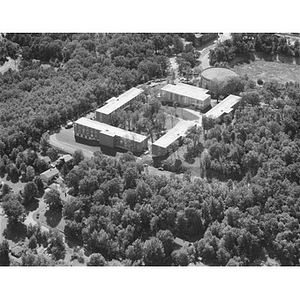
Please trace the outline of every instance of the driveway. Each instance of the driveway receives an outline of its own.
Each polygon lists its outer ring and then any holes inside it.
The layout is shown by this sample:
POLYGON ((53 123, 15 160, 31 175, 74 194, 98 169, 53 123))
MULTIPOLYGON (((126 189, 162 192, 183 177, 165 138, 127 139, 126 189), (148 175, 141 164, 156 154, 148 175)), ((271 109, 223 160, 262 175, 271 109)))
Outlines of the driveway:
POLYGON ((92 158, 94 155, 92 151, 88 150, 86 150, 83 146, 81 147, 80 145, 76 146, 69 143, 63 142, 58 140, 56 136, 56 134, 54 134, 50 136, 50 145, 63 151, 68 153, 73 154, 77 149, 81 149, 85 157, 90 158, 92 158))
POLYGON ((209 67, 210 67, 209 60, 209 54, 210 50, 214 49, 218 43, 219 42, 223 42, 226 40, 231 38, 231 37, 230 33, 221 33, 223 34, 219 34, 219 38, 216 40, 215 40, 213 44, 203 49, 199 58, 197 60, 201 62, 201 66, 204 70, 205 69, 209 67))

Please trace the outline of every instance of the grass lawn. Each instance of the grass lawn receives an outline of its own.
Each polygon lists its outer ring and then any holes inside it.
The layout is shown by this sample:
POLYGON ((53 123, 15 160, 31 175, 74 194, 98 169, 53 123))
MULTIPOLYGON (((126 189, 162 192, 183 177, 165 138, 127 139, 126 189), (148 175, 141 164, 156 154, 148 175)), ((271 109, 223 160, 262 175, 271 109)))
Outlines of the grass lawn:
POLYGON ((16 182, 15 183, 10 180, 7 180, 7 174, 5 174, 5 176, 1 178, 0 177, 0 181, 2 181, 6 184, 8 184, 11 189, 11 191, 15 193, 16 195, 21 189, 22 191, 24 187, 26 183, 27 182, 21 182, 20 180, 16 182))
POLYGON ((243 75, 248 74, 249 78, 255 81, 260 78, 264 81, 276 80, 279 82, 284 83, 290 81, 300 81, 300 65, 283 63, 279 62, 270 62, 262 60, 256 60, 249 63, 240 64, 235 66, 234 69, 239 75, 243 75))
MULTIPOLYGON (((199 117, 184 109, 184 108, 179 107, 176 109, 176 113, 178 117, 184 120, 190 121, 194 120, 198 120, 199 118, 199 117)), ((165 112, 169 114, 174 116, 175 114, 175 108, 173 107, 169 107, 165 106, 164 109, 165 112)))
POLYGON ((67 143, 74 146, 77 146, 78 149, 82 148, 87 150, 90 151, 94 152, 100 149, 100 147, 85 145, 86 144, 77 143, 75 140, 73 127, 69 129, 61 128, 60 132, 56 134, 56 136, 57 140, 62 142, 67 143))
POLYGON ((169 130, 175 126, 179 121, 179 119, 172 115, 167 115, 166 120, 166 129, 169 130))
POLYGON ((186 151, 186 145, 181 146, 176 152, 171 154, 168 158, 167 160, 173 162, 171 161, 175 161, 175 159, 181 159, 182 163, 182 165, 186 168, 191 172, 191 176, 200 176, 199 158, 196 158, 194 164, 188 164, 184 159, 184 154, 186 151))

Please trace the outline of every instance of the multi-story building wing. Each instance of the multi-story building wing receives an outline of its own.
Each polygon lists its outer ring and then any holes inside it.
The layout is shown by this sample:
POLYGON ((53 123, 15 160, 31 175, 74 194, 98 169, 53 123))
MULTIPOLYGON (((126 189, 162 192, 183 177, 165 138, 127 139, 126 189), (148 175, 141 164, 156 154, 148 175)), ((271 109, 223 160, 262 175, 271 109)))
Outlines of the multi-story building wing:
POLYGON ((100 108, 96 110, 96 120, 103 123, 110 124, 111 122, 111 116, 112 114, 120 109, 124 109, 130 105, 131 101, 138 99, 143 92, 143 90, 138 88, 134 87, 122 94, 118 97, 113 97, 107 101, 106 100, 106 105, 105 105, 100 108))
POLYGON ((121 128, 114 127, 107 124, 96 121, 91 120, 87 118, 81 118, 75 121, 74 128, 75 139, 77 143, 78 142, 98 146, 106 146, 110 148, 119 148, 131 151, 135 153, 141 152, 148 148, 148 137, 143 135, 121 129, 121 128))
POLYGON ((173 102, 171 103, 177 102, 181 106, 194 106, 202 110, 209 106, 211 102, 211 96, 208 94, 209 90, 190 85, 181 83, 175 85, 171 84, 168 84, 161 89, 162 93, 162 98, 167 102, 173 102))
POLYGON ((216 118, 220 117, 224 114, 228 114, 229 113, 234 109, 236 105, 241 99, 241 97, 234 95, 229 95, 223 100, 215 106, 204 115, 207 117, 216 118))
POLYGON ((194 121, 183 121, 183 120, 178 123, 164 135, 152 144, 152 154, 154 157, 165 156, 171 152, 174 145, 176 141, 179 141, 185 136, 188 129, 193 126, 200 126, 200 124, 198 124, 194 121))

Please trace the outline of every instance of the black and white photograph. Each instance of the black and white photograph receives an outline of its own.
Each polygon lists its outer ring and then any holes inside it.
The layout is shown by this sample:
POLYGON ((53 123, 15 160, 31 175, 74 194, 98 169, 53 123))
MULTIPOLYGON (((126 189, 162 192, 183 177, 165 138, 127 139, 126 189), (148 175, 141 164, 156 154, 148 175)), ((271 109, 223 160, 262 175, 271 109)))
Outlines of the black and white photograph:
POLYGON ((186 19, 172 30, 169 24, 151 30, 140 28, 138 22, 124 32, 121 23, 115 27, 71 27, 62 22, 58 28, 31 26, 23 32, 22 25, 0 29, 0 272, 31 270, 49 272, 54 276, 62 270, 84 270, 84 276, 121 270, 147 270, 152 276, 166 269, 182 274, 191 269, 203 275, 231 270, 276 270, 287 267, 299 268, 300 260, 300 28, 290 27, 249 30, 237 26, 229 29, 221 25, 202 28, 201 22, 186 29, 186 19))

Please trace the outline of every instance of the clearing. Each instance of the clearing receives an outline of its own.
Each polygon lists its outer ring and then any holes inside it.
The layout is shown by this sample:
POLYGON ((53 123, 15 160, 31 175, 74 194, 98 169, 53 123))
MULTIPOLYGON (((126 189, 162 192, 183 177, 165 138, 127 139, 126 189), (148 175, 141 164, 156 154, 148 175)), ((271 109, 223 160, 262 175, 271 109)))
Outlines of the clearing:
POLYGON ((249 78, 255 81, 260 78, 264 81, 276 80, 279 82, 283 83, 291 81, 300 81, 300 65, 283 63, 275 61, 274 62, 261 60, 255 60, 255 61, 234 66, 234 70, 240 75, 244 75, 247 74, 249 78))

